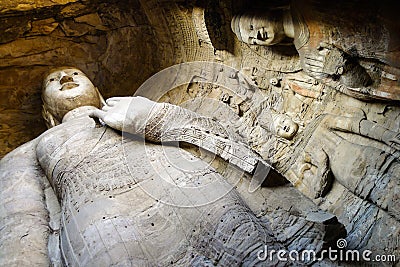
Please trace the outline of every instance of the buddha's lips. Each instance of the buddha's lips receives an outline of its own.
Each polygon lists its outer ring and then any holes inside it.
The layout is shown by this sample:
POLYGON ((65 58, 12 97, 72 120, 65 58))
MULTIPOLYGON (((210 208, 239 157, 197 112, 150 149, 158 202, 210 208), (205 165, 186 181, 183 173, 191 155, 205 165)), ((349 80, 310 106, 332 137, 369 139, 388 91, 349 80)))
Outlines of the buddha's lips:
POLYGON ((61 91, 68 90, 72 89, 79 86, 79 84, 72 82, 66 82, 68 83, 64 83, 60 89, 61 91))

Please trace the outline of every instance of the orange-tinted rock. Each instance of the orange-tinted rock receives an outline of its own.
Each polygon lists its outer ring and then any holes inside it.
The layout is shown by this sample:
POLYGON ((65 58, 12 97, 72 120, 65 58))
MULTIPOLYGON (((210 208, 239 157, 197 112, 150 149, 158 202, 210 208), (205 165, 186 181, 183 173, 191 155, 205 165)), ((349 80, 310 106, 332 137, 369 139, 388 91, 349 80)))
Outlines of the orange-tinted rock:
POLYGON ((33 21, 31 23, 31 29, 27 34, 26 32, 25 36, 44 35, 47 35, 53 32, 59 24, 60 23, 56 22, 54 18, 50 18, 48 19, 33 21))

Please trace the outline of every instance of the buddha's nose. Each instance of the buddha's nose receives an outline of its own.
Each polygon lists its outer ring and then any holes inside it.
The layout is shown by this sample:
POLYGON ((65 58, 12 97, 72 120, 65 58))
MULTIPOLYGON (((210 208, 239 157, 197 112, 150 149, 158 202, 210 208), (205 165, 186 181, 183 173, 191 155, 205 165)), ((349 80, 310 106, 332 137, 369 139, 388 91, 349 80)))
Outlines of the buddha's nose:
POLYGON ((63 84, 67 82, 73 82, 73 78, 70 76, 66 75, 65 77, 64 75, 60 81, 60 84, 63 84))

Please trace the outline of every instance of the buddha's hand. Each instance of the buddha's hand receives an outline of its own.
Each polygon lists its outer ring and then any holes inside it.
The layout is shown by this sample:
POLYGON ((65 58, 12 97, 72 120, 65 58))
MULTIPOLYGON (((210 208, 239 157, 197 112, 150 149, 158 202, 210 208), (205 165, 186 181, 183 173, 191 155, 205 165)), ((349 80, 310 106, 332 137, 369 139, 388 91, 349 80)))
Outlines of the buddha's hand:
POLYGON ((306 52, 304 60, 304 67, 306 72, 311 76, 318 79, 325 78, 331 75, 342 75, 345 71, 347 61, 346 54, 341 50, 328 43, 321 42, 316 52, 306 52))
POLYGON ((310 196, 314 198, 323 197, 327 192, 332 181, 333 176, 331 174, 329 159, 326 153, 321 149, 313 149, 310 151, 306 148, 303 155, 303 163, 300 167, 299 172, 300 176, 298 177, 303 180, 304 183, 309 185, 311 194, 310 196))
POLYGON ((93 111, 90 115, 90 117, 95 118, 99 118, 106 124, 114 129, 135 134, 144 134, 144 129, 149 118, 150 114, 152 110, 158 103, 155 102, 143 97, 137 96, 135 97, 115 97, 107 99, 106 104, 101 110, 99 109, 93 111))

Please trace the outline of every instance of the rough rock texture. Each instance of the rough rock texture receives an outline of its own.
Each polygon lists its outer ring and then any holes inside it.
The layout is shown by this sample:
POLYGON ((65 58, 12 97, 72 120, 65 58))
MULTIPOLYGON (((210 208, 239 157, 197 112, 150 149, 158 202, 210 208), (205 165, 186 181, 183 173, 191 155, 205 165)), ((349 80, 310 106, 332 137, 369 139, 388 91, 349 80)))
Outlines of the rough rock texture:
MULTIPOLYGON (((16 265, 30 261, 40 266, 61 263, 59 247, 66 265, 109 266, 114 264, 131 265, 173 265, 182 266, 204 264, 238 266, 260 264, 257 254, 267 245, 270 249, 296 249, 300 251, 311 249, 319 251, 344 234, 343 227, 333 216, 325 213, 291 187, 283 187, 274 189, 264 188, 253 194, 248 194, 248 182, 241 171, 226 165, 219 168, 224 177, 210 167, 206 159, 202 161, 197 160, 191 154, 176 147, 164 147, 152 144, 144 145, 142 140, 125 139, 122 143, 120 134, 107 127, 97 127, 93 121, 77 120, 59 125, 5 157, 0 163, 0 184, 9 188, 0 192, 0 200, 6 204, 1 211, 1 222, 6 224, 0 229, 1 264, 16 265), (46 186, 43 176, 48 177, 61 206, 59 217, 51 194, 40 193, 46 186), (17 160, 24 169, 22 180, 17 178, 23 172, 11 167, 17 160), (32 200, 37 205, 27 205, 21 213, 20 205, 32 200), (167 186, 165 179, 182 187, 167 186), (91 152, 82 155, 81 148, 91 152), (287 198, 277 201, 282 193, 287 198), (38 157, 38 162, 28 160, 38 157), (28 187, 21 186, 26 180, 28 187), (293 204, 294 199, 303 201, 293 204), (227 182, 236 183, 235 188, 227 182), (187 194, 191 187, 196 189, 187 194), (31 197, 25 198, 26 192, 31 197)), ((265 264, 274 265, 279 262, 275 259, 265 264)), ((298 262, 312 263, 306 259, 298 262)))
MULTIPOLYGON (((215 119, 233 130, 259 155, 275 167, 291 184, 278 189, 261 188, 255 195, 248 194, 246 181, 237 184, 237 190, 257 219, 249 221, 260 226, 260 233, 267 229, 278 246, 303 248, 315 239, 321 241, 324 234, 335 232, 318 219, 321 209, 335 215, 347 229, 347 249, 370 249, 376 254, 394 254, 400 259, 399 237, 400 233, 399 158, 400 107, 398 103, 400 74, 397 8, 391 1, 340 1, 326 5, 326 1, 297 1, 290 10, 296 23, 295 36, 300 38, 285 38, 282 45, 264 46, 241 42, 231 29, 231 19, 249 8, 262 8, 277 13, 288 8, 289 1, 241 1, 125 0, 35 1, 19 0, 0 2, 0 156, 4 155, 21 144, 32 139, 45 130, 40 114, 41 106, 40 93, 42 76, 53 66, 72 65, 84 70, 105 97, 120 95, 132 95, 141 84, 154 73, 177 63, 203 60, 222 63, 238 69, 230 74, 208 70, 212 75, 231 81, 231 89, 210 83, 200 74, 189 83, 157 94, 150 91, 141 93, 154 100, 173 103, 215 119), (271 123, 271 119, 287 116, 298 125, 297 133, 290 139, 282 138, 271 123), (258 87, 255 92, 242 78, 246 74, 258 87), (320 47, 321 42, 327 42, 326 51, 320 47), (287 224, 289 231, 281 235, 287 224), (320 58, 322 49, 326 55, 320 58)), ((183 264, 235 263, 235 259, 226 259, 216 253, 204 256, 201 246, 192 248, 200 254, 192 255, 182 252, 170 261, 183 264)), ((234 225, 222 224, 200 228, 210 233, 217 229, 222 233, 234 225)), ((199 240, 197 235, 188 235, 189 240, 197 239, 198 244, 209 243, 214 247, 225 246, 212 239, 199 240)), ((226 177, 237 177, 226 172, 224 162, 216 160, 213 164, 226 177)), ((215 218, 233 218, 233 214, 219 214, 215 218)), ((41 225, 40 232, 48 236, 48 227, 41 225)), ((38 187, 46 188, 40 181, 34 181, 38 187)), ((114 186, 129 186, 129 178, 126 183, 114 186)), ((116 218, 106 218, 111 224, 116 218)), ((7 198, 8 191, 2 191, 7 198)), ((37 258, 42 262, 49 260, 37 258)))

